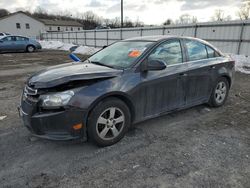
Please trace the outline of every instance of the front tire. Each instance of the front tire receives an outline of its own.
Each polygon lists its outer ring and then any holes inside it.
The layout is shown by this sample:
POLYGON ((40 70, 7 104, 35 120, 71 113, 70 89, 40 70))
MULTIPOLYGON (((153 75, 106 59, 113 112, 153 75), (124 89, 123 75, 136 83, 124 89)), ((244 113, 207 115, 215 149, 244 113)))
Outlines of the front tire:
POLYGON ((131 116, 130 111, 127 105, 122 101, 116 98, 107 98, 96 105, 90 114, 88 121, 87 129, 88 131, 88 136, 90 140, 99 146, 103 146, 101 147, 112 145, 118 142, 123 138, 129 127, 131 122, 131 116))
POLYGON ((220 77, 222 78, 219 78, 214 88, 209 102, 210 106, 214 107, 218 107, 223 105, 225 102, 228 96, 229 90, 229 85, 228 80, 224 77, 220 77))

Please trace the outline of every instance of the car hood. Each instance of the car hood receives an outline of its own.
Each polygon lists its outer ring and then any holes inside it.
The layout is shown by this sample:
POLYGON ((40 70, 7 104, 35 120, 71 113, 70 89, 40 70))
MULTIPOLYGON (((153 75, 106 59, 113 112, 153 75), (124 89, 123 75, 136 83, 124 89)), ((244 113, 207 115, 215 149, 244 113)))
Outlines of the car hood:
POLYGON ((28 85, 33 87, 36 88, 49 88, 57 86, 71 81, 82 80, 90 80, 100 78, 109 78, 117 76, 123 72, 122 70, 119 70, 106 67, 89 63, 66 63, 68 64, 64 64, 48 68, 37 73, 30 77, 28 81, 28 85))

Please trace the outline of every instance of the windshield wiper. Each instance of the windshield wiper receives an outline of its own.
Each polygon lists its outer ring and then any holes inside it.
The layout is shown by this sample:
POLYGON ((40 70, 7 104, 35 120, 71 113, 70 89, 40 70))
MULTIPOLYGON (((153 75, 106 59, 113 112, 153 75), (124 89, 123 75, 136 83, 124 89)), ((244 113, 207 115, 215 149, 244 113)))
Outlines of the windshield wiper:
POLYGON ((89 62, 97 65, 105 66, 111 68, 115 69, 114 68, 114 66, 104 64, 100 62, 96 61, 92 61, 88 60, 89 62))

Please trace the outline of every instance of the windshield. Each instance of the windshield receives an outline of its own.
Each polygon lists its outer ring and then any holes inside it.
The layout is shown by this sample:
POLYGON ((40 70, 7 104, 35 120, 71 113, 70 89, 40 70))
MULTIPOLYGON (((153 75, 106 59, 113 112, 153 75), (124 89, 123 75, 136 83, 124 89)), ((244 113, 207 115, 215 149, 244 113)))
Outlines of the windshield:
POLYGON ((153 42, 143 41, 121 41, 109 46, 98 52, 89 58, 89 60, 93 63, 98 63, 98 64, 110 67, 119 68, 126 68, 132 65, 141 55, 152 43, 153 42))

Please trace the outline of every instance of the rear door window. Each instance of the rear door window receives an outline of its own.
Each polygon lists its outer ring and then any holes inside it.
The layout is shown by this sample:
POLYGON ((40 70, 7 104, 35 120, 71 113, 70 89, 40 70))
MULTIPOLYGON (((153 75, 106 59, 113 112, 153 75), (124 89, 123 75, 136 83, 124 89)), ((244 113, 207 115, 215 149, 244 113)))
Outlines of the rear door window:
POLYGON ((27 39, 28 38, 22 37, 17 36, 16 39, 18 41, 26 41, 27 39))
POLYGON ((207 58, 207 54, 206 45, 203 44, 197 41, 191 40, 186 40, 183 42, 185 42, 187 50, 187 54, 188 54, 189 61, 194 61, 198 60, 205 59, 207 58))

